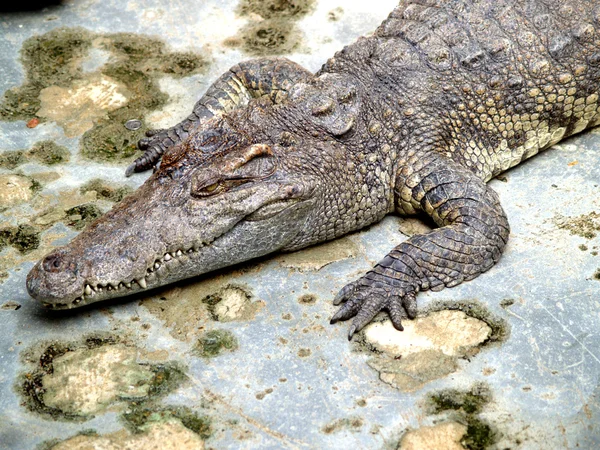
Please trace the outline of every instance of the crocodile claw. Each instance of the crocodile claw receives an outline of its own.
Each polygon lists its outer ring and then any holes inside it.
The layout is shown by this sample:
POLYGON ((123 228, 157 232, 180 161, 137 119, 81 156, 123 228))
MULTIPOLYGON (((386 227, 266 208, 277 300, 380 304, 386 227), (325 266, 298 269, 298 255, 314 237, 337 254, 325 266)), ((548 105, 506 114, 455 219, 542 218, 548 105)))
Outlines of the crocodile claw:
POLYGON ((330 323, 333 324, 339 321, 344 321, 354 317, 348 335, 350 341, 352 336, 364 328, 381 311, 387 311, 394 327, 400 331, 404 330, 402 319, 414 319, 417 314, 417 307, 416 296, 414 292, 404 293, 393 286, 373 287, 366 283, 361 283, 361 279, 345 286, 336 296, 333 303, 341 306, 331 319, 330 323))
POLYGON ((146 138, 143 138, 138 141, 138 148, 141 150, 145 150, 149 148, 152 143, 153 143, 154 139, 152 139, 154 136, 163 132, 168 131, 165 129, 153 129, 145 131, 146 138))

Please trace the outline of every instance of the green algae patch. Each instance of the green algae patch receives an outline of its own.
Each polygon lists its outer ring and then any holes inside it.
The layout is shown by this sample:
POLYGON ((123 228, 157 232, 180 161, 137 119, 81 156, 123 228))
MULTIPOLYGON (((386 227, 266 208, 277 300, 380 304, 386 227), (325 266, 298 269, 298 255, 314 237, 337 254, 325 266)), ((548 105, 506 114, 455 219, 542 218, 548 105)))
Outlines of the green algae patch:
POLYGON ((50 140, 46 140, 35 143, 30 150, 17 150, 0 153, 0 167, 11 170, 31 160, 33 160, 45 165, 53 165, 69 161, 70 157, 70 153, 66 147, 61 146, 50 140))
POLYGON ((154 364, 149 367, 153 374, 154 374, 151 383, 149 384, 148 395, 149 398, 156 398, 167 394, 175 390, 187 380, 187 377, 183 368, 177 363, 170 362, 163 364, 154 364))
POLYGON ((7 151, 0 153, 0 168, 11 170, 26 162, 25 152, 21 150, 17 150, 13 151, 7 151))
POLYGON ((9 245, 17 249, 21 253, 25 254, 40 247, 41 238, 40 240, 40 234, 37 229, 30 225, 22 224, 16 227, 9 227, 0 229, 0 250, 4 247, 9 245))
POLYGON ((252 14, 256 14, 265 19, 278 18, 298 19, 305 16, 314 10, 316 0, 241 0, 236 9, 236 13, 241 16, 246 16, 252 14))
POLYGON ((82 75, 81 61, 91 46, 91 33, 83 29, 77 28, 58 28, 40 36, 34 36, 25 41, 21 50, 21 61, 25 69, 25 81, 21 86, 12 88, 5 92, 3 101, 0 105, 0 120, 28 120, 36 116, 41 106, 39 96, 42 89, 51 85, 67 86, 68 83, 82 75))
POLYGON ((467 391, 463 391, 455 389, 448 389, 432 394, 429 398, 431 413, 438 414, 444 411, 452 410, 457 411, 461 410, 467 414, 478 414, 486 404, 491 401, 491 393, 486 384, 477 384, 467 391))
MULTIPOLYGON (((0 284, 1 284, 8 279, 9 275, 9 273, 3 270, 0 270, 0 284)), ((0 252, 2 248, 0 245, 0 252)))
POLYGON ((103 213, 98 206, 92 203, 85 204, 76 206, 65 211, 67 218, 67 225, 77 230, 82 230, 89 224, 103 215, 103 213))
POLYGON ((70 153, 66 147, 61 146, 50 140, 47 140, 36 143, 30 150, 25 153, 27 157, 29 157, 45 165, 52 165, 69 161, 70 153))
POLYGON ((240 47, 245 53, 255 56, 262 56, 288 54, 299 49, 303 39, 303 35, 296 25, 296 21, 314 11, 316 0, 270 0, 264 1, 242 0, 237 7, 236 11, 239 16, 250 18, 247 24, 240 29, 236 35, 226 40, 225 45, 232 47, 240 47))
POLYGON ((294 24, 287 20, 277 19, 270 19, 257 22, 250 22, 241 28, 236 36, 229 38, 224 42, 226 46, 233 47, 238 47, 247 54, 254 56, 263 56, 288 54, 298 49, 302 41, 302 35, 294 24))
POLYGON ((486 423, 482 420, 477 418, 471 418, 467 420, 467 431, 461 442, 466 449, 473 450, 483 450, 491 447, 497 440, 496 434, 493 430, 491 426, 486 423))
POLYGON ((491 425, 479 417, 479 415, 485 407, 492 399, 491 392, 486 384, 482 383, 477 383, 468 390, 448 389, 437 392, 429 395, 427 402, 427 408, 431 414, 439 415, 437 414, 449 413, 454 421, 466 426, 462 437, 460 443, 464 448, 472 450, 481 450, 491 447, 498 439, 498 434, 491 425))
MULTIPOLYGON (((165 106, 169 98, 168 94, 161 92, 158 83, 159 78, 166 75, 176 78, 180 78, 204 72, 208 64, 206 58, 191 52, 173 52, 159 39, 131 33, 95 33, 82 28, 58 28, 44 34, 27 39, 21 51, 21 61, 25 67, 26 79, 23 85, 7 90, 0 106, 0 120, 27 120, 34 118, 53 121, 61 125, 69 137, 81 136, 80 151, 86 158, 99 161, 119 161, 128 162, 137 151, 137 141, 143 137, 148 127, 143 126, 137 130, 127 130, 124 125, 126 121, 135 118, 141 119, 150 112, 165 106), (84 72, 83 64, 91 49, 108 54, 107 61, 93 72, 84 72)), ((11 161, 3 164, 14 165, 11 161)))
POLYGON ((204 358, 211 358, 219 355, 227 351, 235 351, 238 347, 238 343, 236 337, 230 332, 226 330, 212 330, 203 334, 198 340, 194 348, 194 352, 195 354, 204 358))
POLYGON ((81 421, 88 420, 108 409, 124 409, 129 405, 139 406, 163 396, 179 387, 186 379, 183 369, 174 362, 155 363, 151 364, 144 361, 140 350, 111 336, 91 336, 82 341, 69 343, 55 342, 47 345, 41 353, 31 350, 25 353, 24 360, 34 366, 32 370, 22 375, 18 388, 25 398, 25 406, 31 411, 53 420, 81 421))
POLYGON ((189 52, 170 52, 162 41, 153 38, 127 33, 118 33, 103 36, 99 41, 99 46, 115 56, 115 60, 106 64, 101 70, 102 74, 125 86, 130 94, 126 105, 108 112, 104 118, 99 119, 94 128, 86 132, 82 138, 82 154, 90 159, 101 160, 127 159, 136 153, 138 140, 144 137, 147 127, 143 126, 137 130, 127 130, 124 126, 125 122, 133 118, 141 118, 150 112, 165 106, 169 98, 158 86, 158 77, 166 75, 178 78, 204 72, 207 65, 206 60, 200 56, 189 52))
POLYGON ((82 195, 92 191, 97 193, 97 198, 113 202, 119 202, 128 195, 133 192, 133 188, 126 185, 116 185, 111 182, 97 178, 90 181, 82 186, 80 189, 82 195))
POLYGON ((134 433, 140 433, 147 429, 149 424, 177 419, 182 425, 199 436, 204 439, 208 438, 212 433, 210 416, 199 414, 184 406, 170 406, 161 408, 135 407, 122 414, 121 418, 127 429, 134 433))
POLYGON ((145 399, 149 394, 150 385, 154 377, 152 372, 146 367, 140 366, 136 361, 136 350, 130 347, 118 345, 111 345, 90 349, 80 349, 68 352, 58 357, 53 360, 53 372, 42 376, 41 382, 45 390, 43 398, 44 404, 69 414, 88 416, 98 412, 120 399, 145 399))

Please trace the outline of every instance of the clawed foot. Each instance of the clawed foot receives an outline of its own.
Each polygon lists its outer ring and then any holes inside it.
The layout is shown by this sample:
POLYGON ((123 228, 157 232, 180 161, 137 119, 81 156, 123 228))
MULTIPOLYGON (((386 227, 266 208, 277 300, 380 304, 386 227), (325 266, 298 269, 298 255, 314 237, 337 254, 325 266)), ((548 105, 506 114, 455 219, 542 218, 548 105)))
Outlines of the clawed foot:
POLYGON ((145 132, 146 137, 139 140, 138 143, 138 148, 141 150, 146 150, 154 143, 160 140, 161 137, 156 135, 163 134, 165 138, 166 136, 167 129, 152 129, 145 132))
POLYGON ((126 170, 126 176, 129 177, 134 173, 144 171, 156 166, 159 162, 162 155, 170 140, 167 129, 146 130, 146 137, 138 141, 138 148, 144 151, 144 154, 137 158, 126 170))
POLYGON ((344 321, 354 317, 347 337, 350 341, 352 336, 363 328, 381 311, 387 311, 395 328, 403 332, 401 320, 405 318, 415 319, 417 311, 416 295, 414 291, 406 293, 396 287, 380 282, 374 282, 364 277, 347 285, 338 293, 334 300, 334 306, 345 302, 332 318, 330 323, 333 324, 339 321, 344 321))

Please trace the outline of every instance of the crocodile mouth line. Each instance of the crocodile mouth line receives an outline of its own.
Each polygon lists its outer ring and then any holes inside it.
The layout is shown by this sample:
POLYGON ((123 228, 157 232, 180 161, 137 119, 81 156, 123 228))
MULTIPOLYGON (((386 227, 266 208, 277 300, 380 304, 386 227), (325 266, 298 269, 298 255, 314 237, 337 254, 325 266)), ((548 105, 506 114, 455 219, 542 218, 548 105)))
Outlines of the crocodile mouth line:
MULTIPOLYGON (((57 310, 71 309, 95 302, 97 296, 108 294, 105 298, 119 297, 129 295, 147 289, 149 284, 154 282, 159 278, 170 273, 170 266, 177 264, 182 265, 187 263, 202 249, 208 246, 228 232, 226 232, 209 241, 196 243, 190 247, 179 249, 165 253, 160 257, 156 258, 152 264, 146 270, 144 276, 106 283, 95 283, 85 282, 81 294, 72 301, 60 303, 54 302, 41 302, 45 308, 57 310)), ((278 201, 270 203, 264 206, 270 206, 274 210, 264 212, 270 217, 298 204, 298 199, 287 199, 283 201, 278 201)), ((256 211, 242 219, 248 221, 258 220, 254 215, 256 211)))
POLYGON ((157 278, 157 271, 169 273, 169 268, 174 264, 184 264, 203 248, 211 244, 213 240, 205 243, 198 243, 187 249, 178 249, 174 251, 164 253, 162 257, 156 258, 153 263, 147 268, 144 276, 116 282, 100 283, 94 284, 86 282, 81 295, 70 302, 64 303, 60 303, 42 302, 43 306, 49 309, 70 309, 81 306, 92 302, 95 297, 105 292, 110 293, 119 293, 114 297, 123 296, 142 290, 147 289, 148 283, 157 278))

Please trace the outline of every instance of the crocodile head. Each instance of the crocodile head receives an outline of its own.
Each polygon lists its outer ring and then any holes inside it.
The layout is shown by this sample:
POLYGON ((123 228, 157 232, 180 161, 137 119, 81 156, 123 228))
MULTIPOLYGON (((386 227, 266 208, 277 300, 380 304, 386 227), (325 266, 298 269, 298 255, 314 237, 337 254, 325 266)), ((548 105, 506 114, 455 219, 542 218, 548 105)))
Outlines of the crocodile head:
POLYGON ((305 89, 298 94, 302 99, 295 107, 275 112, 267 105, 259 105, 238 114, 214 118, 165 155, 160 168, 139 189, 86 229, 66 246, 55 249, 33 267, 27 278, 27 288, 31 296, 53 309, 69 308, 153 288, 281 250, 293 250, 346 233, 348 228, 339 224, 343 208, 334 205, 341 197, 350 196, 348 188, 338 181, 347 178, 348 164, 341 144, 330 136, 326 139, 299 117, 307 107, 305 92, 313 92, 305 89))
POLYGON ((314 83, 297 85, 287 105, 274 105, 259 99, 244 108, 225 116, 215 117, 204 123, 184 141, 165 154, 160 168, 136 191, 91 225, 66 246, 54 250, 33 267, 27 278, 27 288, 31 296, 53 309, 64 309, 131 294, 218 269, 281 250, 293 250, 336 237, 380 219, 393 207, 393 196, 371 183, 365 184, 364 154, 352 155, 348 148, 358 146, 351 131, 357 128, 357 93, 354 85, 322 75, 314 83), (369 188, 377 198, 368 198, 369 188))

